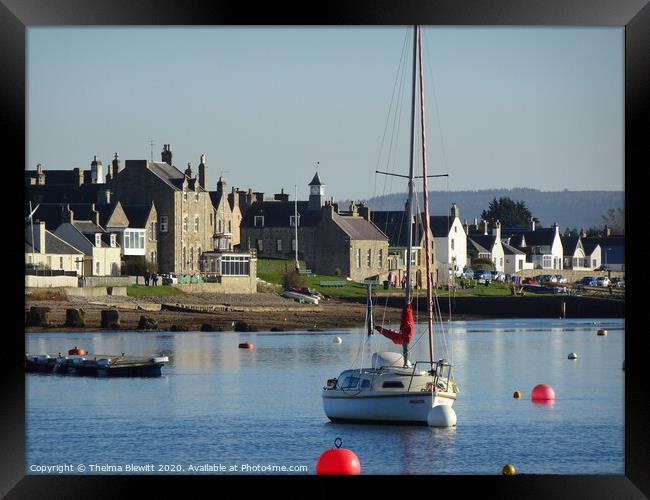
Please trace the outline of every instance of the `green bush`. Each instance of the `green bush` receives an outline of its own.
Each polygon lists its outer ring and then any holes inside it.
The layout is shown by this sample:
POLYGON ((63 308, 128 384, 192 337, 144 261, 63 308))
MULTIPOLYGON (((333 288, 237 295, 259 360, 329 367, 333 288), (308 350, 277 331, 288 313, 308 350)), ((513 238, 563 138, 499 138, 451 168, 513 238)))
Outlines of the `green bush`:
POLYGON ((285 289, 294 288, 301 288, 305 286, 305 282, 303 276, 295 271, 287 271, 283 276, 283 284, 285 289))

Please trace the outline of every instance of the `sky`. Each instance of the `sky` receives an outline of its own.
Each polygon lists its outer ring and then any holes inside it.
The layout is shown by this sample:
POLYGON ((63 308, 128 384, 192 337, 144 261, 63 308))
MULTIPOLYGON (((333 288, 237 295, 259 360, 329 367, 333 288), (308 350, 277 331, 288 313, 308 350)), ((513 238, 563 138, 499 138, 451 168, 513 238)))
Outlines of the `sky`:
MULTIPOLYGON (((410 96, 409 92, 412 28, 396 27, 99 27, 27 27, 27 166, 33 170, 39 162, 47 169, 89 168, 95 154, 107 165, 118 151, 122 165, 128 159, 152 159, 160 161, 163 144, 172 144, 175 165, 183 171, 189 161, 196 172, 201 153, 207 156, 209 190, 214 190, 220 174, 228 185, 272 195, 283 189, 293 197, 296 184, 299 199, 307 199, 309 182, 317 169, 328 197, 359 200, 407 190, 403 181, 376 174, 375 170, 408 173, 410 96)), ((624 29, 620 27, 423 27, 423 45, 428 172, 450 175, 429 181, 430 190, 471 190, 524 187, 545 190, 624 190, 624 29)))

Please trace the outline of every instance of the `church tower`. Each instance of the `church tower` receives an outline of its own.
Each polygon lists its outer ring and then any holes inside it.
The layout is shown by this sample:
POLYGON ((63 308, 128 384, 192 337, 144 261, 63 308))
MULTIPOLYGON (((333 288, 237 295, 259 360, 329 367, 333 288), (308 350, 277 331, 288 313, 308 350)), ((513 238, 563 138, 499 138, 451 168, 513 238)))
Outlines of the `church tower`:
POLYGON ((310 211, 320 210, 325 203, 325 194, 324 185, 319 178, 317 171, 312 180, 309 184, 310 189, 310 193, 307 210, 310 211))

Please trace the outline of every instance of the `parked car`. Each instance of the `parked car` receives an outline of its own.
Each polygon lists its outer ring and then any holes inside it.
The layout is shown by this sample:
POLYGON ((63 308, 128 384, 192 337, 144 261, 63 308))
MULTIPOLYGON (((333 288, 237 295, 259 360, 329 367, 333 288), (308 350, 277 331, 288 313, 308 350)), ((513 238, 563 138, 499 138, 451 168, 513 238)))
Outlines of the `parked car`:
POLYGON ((506 280, 506 275, 504 272, 498 271, 493 273, 493 279, 496 281, 505 282, 506 280))
POLYGON ((555 275, 557 281, 555 282, 563 284, 567 283, 567 279, 564 275, 558 274, 559 275, 555 275))
POLYGON ((465 267, 462 273, 462 277, 466 279, 473 279, 474 275, 474 273, 473 269, 469 267, 465 267))
POLYGON ((611 279, 611 285, 617 287, 617 288, 621 288, 625 286, 625 279, 623 278, 618 278, 616 277, 611 279))
POLYGON ((582 278, 579 282, 579 284, 583 285, 592 286, 597 286, 596 279, 596 278, 591 276, 587 276, 582 278))
POLYGON ((537 281, 533 278, 529 277, 523 279, 522 284, 537 284, 537 281))
POLYGON ((178 280, 176 276, 171 273, 167 273, 169 274, 163 274, 162 277, 162 284, 165 285, 178 284, 178 280))
POLYGON ((477 270, 475 271, 474 272, 474 278, 478 283, 482 283, 489 284, 494 279, 491 271, 485 270, 477 270))
POLYGON ((605 287, 609 286, 610 282, 609 278, 605 276, 601 276, 597 278, 596 279, 596 285, 599 286, 605 287))

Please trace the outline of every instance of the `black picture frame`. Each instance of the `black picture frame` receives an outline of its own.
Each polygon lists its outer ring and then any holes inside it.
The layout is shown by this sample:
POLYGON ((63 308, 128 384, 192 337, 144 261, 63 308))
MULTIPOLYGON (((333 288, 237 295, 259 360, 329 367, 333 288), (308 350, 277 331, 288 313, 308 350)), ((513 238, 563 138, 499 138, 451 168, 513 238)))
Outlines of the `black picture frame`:
MULTIPOLYGON (((10 152, 3 172, 12 174, 8 181, 22 187, 25 164, 26 82, 25 70, 26 27, 42 25, 333 25, 476 25, 625 26, 625 195, 628 218, 642 213, 641 200, 633 191, 644 188, 639 176, 647 166, 648 95, 650 86, 650 10, 647 0, 444 0, 440 1, 412 0, 403 1, 373 0, 334 1, 318 5, 195 1, 190 4, 176 0, 163 0, 134 2, 123 0, 3 0, 0 4, 0 66, 3 70, 0 85, 3 118, 0 122, 5 153, 10 152)), ((407 494, 471 494, 477 487, 481 495, 500 498, 642 498, 650 496, 650 462, 648 397, 642 370, 645 363, 642 344, 645 331, 639 323, 640 308, 633 309, 629 301, 640 289, 641 274, 640 245, 626 244, 626 259, 629 269, 639 269, 639 278, 628 279, 626 308, 625 371, 625 475, 588 475, 444 476, 411 478, 391 477, 390 482, 407 494)), ((151 496, 167 496, 172 487, 200 481, 210 488, 217 480, 221 490, 227 481, 283 482, 277 486, 285 489, 288 481, 303 483, 305 496, 314 493, 309 487, 336 486, 340 494, 355 486, 371 487, 370 478, 276 477, 140 476, 25 476, 25 384, 23 364, 24 340, 22 301, 20 293, 9 293, 17 302, 16 306, 8 305, 5 313, 13 318, 4 332, 5 356, 0 364, 2 371, 0 408, 2 463, 0 470, 0 494, 10 498, 120 498, 144 487, 151 496)), ((8 210, 10 217, 5 218, 8 240, 14 243, 5 253, 8 267, 16 273, 5 285, 8 290, 22 279, 23 247, 15 236, 23 230, 17 210, 8 210)), ((647 226, 628 223, 633 236, 647 226)))

